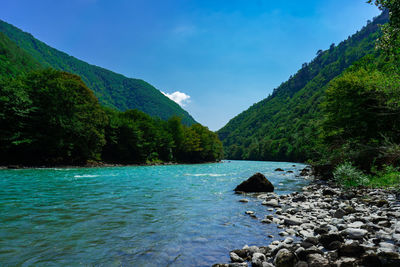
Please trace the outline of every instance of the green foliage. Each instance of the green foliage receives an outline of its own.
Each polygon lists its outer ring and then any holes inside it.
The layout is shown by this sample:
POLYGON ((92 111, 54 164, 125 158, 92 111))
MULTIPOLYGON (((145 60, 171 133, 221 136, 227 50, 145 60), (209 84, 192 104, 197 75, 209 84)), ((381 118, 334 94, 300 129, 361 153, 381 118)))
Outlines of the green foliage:
POLYGON ((96 98, 78 76, 71 74, 50 69, 29 72, 1 85, 0 90, 1 111, 0 136, 2 147, 0 158, 3 162, 36 164, 41 163, 51 164, 70 163, 83 163, 89 160, 98 160, 104 141, 104 124, 106 118, 96 98))
POLYGON ((377 47, 383 50, 387 56, 392 57, 399 59, 400 53, 400 1, 396 0, 368 0, 368 3, 373 3, 377 6, 382 10, 389 10, 390 19, 388 24, 382 26, 382 30, 383 34, 379 39, 377 47))
POLYGON ((102 160, 115 163, 158 163, 167 161, 186 162, 191 163, 195 162, 216 161, 222 159, 222 145, 216 134, 197 123, 189 127, 182 124, 180 116, 173 116, 167 121, 152 117, 138 110, 127 110, 123 112, 100 106, 94 94, 77 75, 51 69, 44 69, 29 55, 6 36, 0 32, 0 103, 0 164, 50 165, 65 164, 80 164, 102 160))
POLYGON ((304 161, 308 159, 321 159, 321 153, 330 153, 329 149, 322 143, 321 119, 323 115, 319 105, 322 101, 328 84, 356 61, 369 54, 375 54, 375 41, 380 36, 379 24, 387 23, 389 13, 385 12, 361 30, 336 46, 331 46, 329 50, 319 52, 317 56, 312 62, 303 64, 302 68, 292 77, 281 85, 267 98, 257 103, 231 120, 228 124, 218 131, 219 137, 223 142, 227 158, 236 159, 270 160, 287 161, 304 161))
POLYGON ((40 64, 33 59, 30 55, 20 48, 4 34, 0 32, 0 77, 14 77, 21 73, 24 73, 36 69, 40 69, 40 64))
POLYGON ((336 167, 333 173, 334 178, 336 182, 342 186, 347 187, 353 187, 366 185, 368 182, 368 177, 350 163, 348 162, 344 162, 336 167))
MULTIPOLYGON (((166 120, 175 115, 181 117, 184 124, 189 125, 195 123, 194 119, 176 103, 165 96, 158 90, 151 85, 144 81, 139 79, 132 79, 99 67, 84 62, 55 49, 36 39, 32 35, 28 34, 9 24, 0 20, 0 31, 6 35, 20 47, 32 56, 38 62, 45 67, 49 67, 79 75, 88 87, 93 90, 100 103, 108 107, 111 107, 119 110, 138 109, 152 116, 166 120)), ((0 60, 1 58, 1 53, 2 35, 0 35, 0 60)), ((0 61, 0 72, 2 67, 3 63, 0 61)))
POLYGON ((385 166, 383 170, 379 171, 373 175, 372 174, 369 178, 368 186, 373 187, 394 187, 399 188, 400 186, 400 171, 398 167, 397 168, 390 165, 386 166, 385 166))
POLYGON ((154 163, 162 161, 170 161, 194 163, 195 162, 213 162, 222 159, 222 144, 219 140, 216 134, 210 131, 205 127, 199 124, 195 124, 189 127, 183 125, 178 117, 173 117, 166 122, 161 120, 154 119, 140 111, 136 110, 130 110, 123 112, 107 109, 106 111, 109 118, 109 123, 106 127, 106 138, 107 142, 103 150, 103 159, 108 162, 127 163, 154 163))
POLYGON ((353 66, 338 78, 331 82, 326 92, 324 101, 321 106, 324 112, 324 119, 322 123, 324 143, 332 150, 340 153, 332 153, 330 159, 334 164, 343 161, 344 157, 354 162, 364 170, 368 170, 375 161, 380 165, 388 163, 381 155, 393 155, 394 151, 385 144, 390 141, 396 144, 400 144, 400 108, 398 104, 400 100, 395 92, 400 89, 400 77, 385 61, 381 65, 378 58, 368 57, 353 66))

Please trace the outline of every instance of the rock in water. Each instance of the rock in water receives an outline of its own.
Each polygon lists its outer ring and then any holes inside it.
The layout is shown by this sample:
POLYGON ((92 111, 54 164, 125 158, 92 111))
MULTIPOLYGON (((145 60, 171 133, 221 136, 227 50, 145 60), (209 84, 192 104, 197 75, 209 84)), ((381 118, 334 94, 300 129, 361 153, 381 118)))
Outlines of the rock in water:
POLYGON ((274 187, 270 181, 262 174, 260 173, 256 173, 247 180, 243 182, 234 189, 234 191, 249 192, 272 192, 274 191, 274 187))

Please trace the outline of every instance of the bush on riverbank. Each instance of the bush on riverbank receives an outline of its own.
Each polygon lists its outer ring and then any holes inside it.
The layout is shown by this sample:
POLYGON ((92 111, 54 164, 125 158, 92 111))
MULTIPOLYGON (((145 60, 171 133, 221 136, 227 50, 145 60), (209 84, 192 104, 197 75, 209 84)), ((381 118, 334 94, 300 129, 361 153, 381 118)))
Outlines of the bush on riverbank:
POLYGON ((400 187, 400 168, 391 166, 391 165, 384 166, 384 168, 380 170, 372 170, 371 174, 366 174, 348 162, 338 165, 335 169, 333 173, 334 179, 337 184, 342 186, 346 188, 362 186, 373 187, 397 188, 398 190, 400 187))

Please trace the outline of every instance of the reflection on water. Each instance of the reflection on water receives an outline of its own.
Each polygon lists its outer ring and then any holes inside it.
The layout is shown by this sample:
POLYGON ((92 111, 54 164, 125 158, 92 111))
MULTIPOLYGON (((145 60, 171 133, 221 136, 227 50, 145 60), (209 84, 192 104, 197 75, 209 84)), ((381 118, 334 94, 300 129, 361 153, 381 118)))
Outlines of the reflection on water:
POLYGON ((52 265, 153 266, 209 266, 215 262, 228 262, 228 251, 246 245, 264 245, 270 241, 267 235, 271 234, 277 236, 278 230, 274 225, 266 225, 244 214, 247 209, 263 215, 267 214, 267 208, 261 205, 257 198, 248 196, 250 203, 237 202, 244 196, 234 194, 232 190, 236 185, 256 172, 261 172, 267 176, 276 187, 277 193, 288 193, 298 189, 307 182, 294 176, 304 166, 300 164, 271 162, 232 161, 219 164, 185 165, 140 167, 127 167, 80 169, 52 169, 0 170, 0 265, 52 265), (283 174, 273 171, 278 167, 296 172, 283 174))

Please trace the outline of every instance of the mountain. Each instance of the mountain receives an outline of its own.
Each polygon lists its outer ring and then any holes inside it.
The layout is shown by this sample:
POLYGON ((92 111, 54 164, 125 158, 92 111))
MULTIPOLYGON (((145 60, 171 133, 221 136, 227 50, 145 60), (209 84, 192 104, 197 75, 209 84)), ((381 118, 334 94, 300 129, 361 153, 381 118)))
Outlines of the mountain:
POLYGON ((35 59, 22 49, 20 48, 11 40, 4 34, 0 32, 0 77, 14 77, 19 74, 23 72, 25 73, 39 68, 42 66, 38 63, 35 59))
POLYGON ((150 84, 142 80, 138 79, 128 78, 122 75, 97 66, 92 65, 51 47, 32 36, 32 35, 21 30, 12 25, 0 20, 0 31, 10 38, 15 44, 27 52, 33 58, 44 67, 49 67, 79 75, 89 88, 93 90, 102 105, 124 111, 130 109, 138 109, 154 117, 158 117, 165 120, 175 115, 181 117, 184 124, 190 125, 196 122, 188 112, 182 109, 178 104, 171 100, 150 84))
POLYGON ((304 63, 301 69, 287 81, 283 83, 277 88, 265 99, 255 104, 229 121, 227 125, 219 130, 218 134, 224 145, 226 157, 230 159, 241 159, 287 161, 303 161, 311 158, 314 154, 316 135, 318 135, 318 119, 321 113, 319 104, 323 98, 328 83, 333 79, 338 76, 352 64, 366 55, 375 53, 375 42, 381 33, 379 25, 388 22, 389 13, 385 11, 355 34, 335 47, 333 43, 327 51, 319 50, 316 57, 309 63, 304 63))

